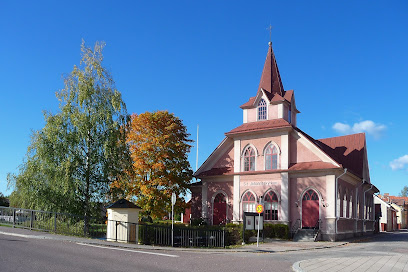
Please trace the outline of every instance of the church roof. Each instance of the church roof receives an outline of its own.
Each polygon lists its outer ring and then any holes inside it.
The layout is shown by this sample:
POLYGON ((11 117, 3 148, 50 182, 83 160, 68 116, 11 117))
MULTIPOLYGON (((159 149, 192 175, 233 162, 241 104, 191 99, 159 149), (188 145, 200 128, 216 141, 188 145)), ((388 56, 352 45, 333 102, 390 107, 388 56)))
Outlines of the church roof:
POLYGON ((282 97, 285 95, 285 94, 279 71, 275 57, 272 47, 272 43, 270 41, 267 55, 264 66, 259 85, 258 92, 260 92, 262 88, 268 97, 271 102, 276 93, 282 97))
POLYGON ((321 150, 329 156, 344 168, 347 168, 350 172, 359 177, 363 179, 364 163, 366 159, 366 155, 365 134, 361 133, 348 135, 335 137, 320 139, 317 140, 312 137, 296 127, 297 128, 293 128, 298 131, 308 138, 312 142, 321 150))
POLYGON ((224 134, 227 136, 243 133, 260 131, 274 129, 288 127, 293 127, 287 121, 281 118, 277 119, 274 119, 270 120, 245 123, 241 125, 226 133, 224 134))

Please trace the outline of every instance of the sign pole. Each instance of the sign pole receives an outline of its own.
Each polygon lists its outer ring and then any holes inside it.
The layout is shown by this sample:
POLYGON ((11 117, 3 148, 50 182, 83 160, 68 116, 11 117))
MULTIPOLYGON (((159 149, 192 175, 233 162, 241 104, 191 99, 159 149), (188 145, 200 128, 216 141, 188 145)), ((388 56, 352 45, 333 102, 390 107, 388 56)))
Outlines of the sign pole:
POLYGON ((172 233, 171 238, 171 242, 173 248, 174 245, 174 205, 176 201, 176 197, 175 193, 172 193, 171 201, 172 205, 172 224, 171 235, 172 233))
POLYGON ((258 214, 258 224, 257 239, 257 247, 259 247, 259 241, 260 225, 260 219, 261 213, 262 213, 264 208, 262 204, 259 204, 256 206, 256 210, 258 214))

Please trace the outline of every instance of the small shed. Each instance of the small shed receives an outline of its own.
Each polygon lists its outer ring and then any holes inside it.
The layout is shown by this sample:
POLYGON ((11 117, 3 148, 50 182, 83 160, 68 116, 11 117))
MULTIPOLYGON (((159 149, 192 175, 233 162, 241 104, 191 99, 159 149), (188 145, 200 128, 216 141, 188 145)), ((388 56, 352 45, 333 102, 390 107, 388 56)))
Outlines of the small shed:
POLYGON ((108 215, 107 234, 107 241, 129 242, 138 243, 138 231, 139 213, 142 209, 133 203, 125 199, 121 199, 110 205, 107 208, 108 215))

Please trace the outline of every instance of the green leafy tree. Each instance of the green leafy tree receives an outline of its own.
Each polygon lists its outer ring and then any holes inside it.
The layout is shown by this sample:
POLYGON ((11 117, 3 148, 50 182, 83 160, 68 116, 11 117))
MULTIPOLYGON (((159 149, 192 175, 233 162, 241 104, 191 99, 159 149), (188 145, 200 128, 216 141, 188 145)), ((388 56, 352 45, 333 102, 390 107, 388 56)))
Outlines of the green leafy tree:
POLYGON ((4 194, 0 192, 0 206, 4 206, 7 207, 9 206, 9 202, 8 198, 3 195, 4 194))
POLYGON ((400 196, 403 197, 408 197, 408 186, 404 186, 400 193, 400 196))
POLYGON ((19 175, 9 175, 9 183, 15 187, 11 197, 12 206, 17 203, 23 207, 81 214, 85 216, 85 231, 87 231, 89 216, 97 215, 101 203, 109 189, 109 184, 126 169, 129 159, 125 133, 128 117, 125 105, 120 94, 116 89, 112 76, 102 65, 103 58, 102 51, 105 44, 97 42, 93 49, 87 47, 83 41, 81 47, 82 57, 79 66, 74 66, 73 71, 64 78, 65 88, 56 93, 59 103, 60 112, 56 114, 45 112, 45 128, 32 134, 32 138, 25 161, 20 168, 19 175))
POLYGON ((135 199, 137 204, 143 209, 143 214, 150 216, 155 219, 161 218, 171 210, 171 196, 173 192, 177 195, 177 202, 175 211, 180 212, 184 211, 185 206, 185 198, 188 186, 192 178, 192 171, 188 159, 188 154, 191 148, 189 136, 186 128, 180 119, 167 111, 159 111, 155 112, 148 112, 138 115, 134 113, 131 117, 131 123, 127 138, 132 160, 133 166, 126 178, 112 184, 113 189, 121 189, 125 196, 129 199, 135 199))

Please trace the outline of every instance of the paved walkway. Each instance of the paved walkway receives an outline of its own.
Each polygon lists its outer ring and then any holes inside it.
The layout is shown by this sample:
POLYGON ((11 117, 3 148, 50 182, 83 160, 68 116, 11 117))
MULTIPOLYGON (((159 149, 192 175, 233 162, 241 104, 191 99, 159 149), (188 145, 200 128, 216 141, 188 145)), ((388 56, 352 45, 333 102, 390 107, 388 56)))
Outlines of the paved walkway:
POLYGON ((393 272, 408 271, 408 255, 397 254, 393 255, 366 257, 338 258, 325 258, 313 259, 302 261, 295 263, 292 267, 294 271, 304 271, 323 272, 328 271, 332 272, 337 271, 350 271, 357 272, 370 271, 387 272, 391 271, 393 272))

